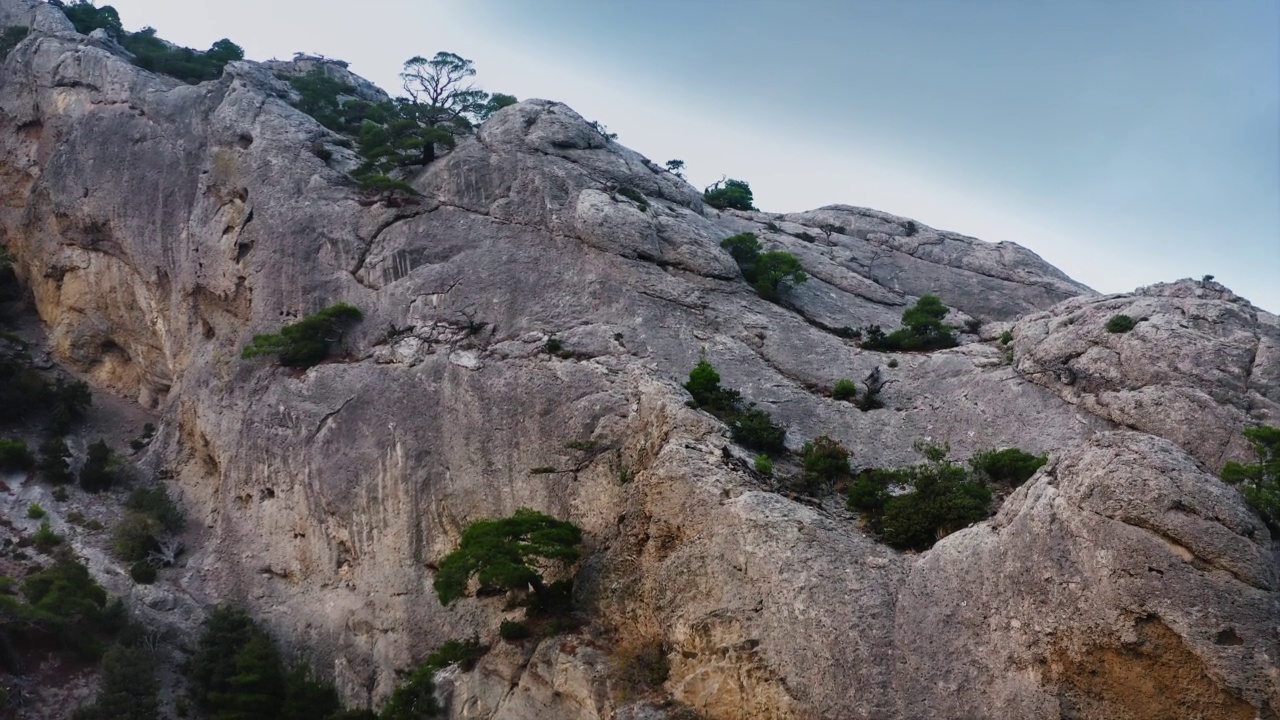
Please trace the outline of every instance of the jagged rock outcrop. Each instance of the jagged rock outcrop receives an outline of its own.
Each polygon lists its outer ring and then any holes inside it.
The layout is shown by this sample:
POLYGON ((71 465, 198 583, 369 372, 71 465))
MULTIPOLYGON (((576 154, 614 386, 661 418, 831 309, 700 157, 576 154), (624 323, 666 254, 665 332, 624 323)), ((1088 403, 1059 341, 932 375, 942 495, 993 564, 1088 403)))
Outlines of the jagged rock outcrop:
POLYGON ((411 182, 424 194, 419 204, 391 208, 365 197, 342 171, 355 161, 338 146, 328 162, 308 150, 335 138, 288 104, 289 88, 259 64, 231 63, 222 79, 192 87, 142 71, 104 45, 85 40, 32 0, 0 0, 0 21, 38 29, 6 58, 0 78, 0 229, 63 362, 162 413, 162 430, 150 452, 174 469, 187 509, 202 521, 181 584, 184 594, 248 605, 295 651, 306 651, 353 703, 384 700, 403 669, 448 637, 495 634, 501 603, 467 599, 442 609, 431 589, 432 568, 467 522, 532 506, 581 524, 588 539, 579 592, 596 625, 582 634, 489 654, 473 673, 449 677, 453 718, 661 716, 638 705, 620 711, 608 683, 608 650, 624 639, 661 637, 672 650, 668 693, 711 718, 1155 717, 1190 691, 1208 718, 1273 713, 1280 700, 1275 678, 1276 556, 1266 531, 1212 474, 1246 419, 1267 420, 1280 388, 1275 318, 1227 295, 1185 298, 1185 287, 1102 299, 1015 244, 992 245, 880 213, 840 206, 789 216, 711 211, 689 185, 598 133, 565 105, 535 99, 503 110, 411 182), (1055 458, 989 522, 952 534, 924 555, 897 553, 872 540, 848 514, 771 493, 712 417, 688 408, 678 383, 704 350, 731 385, 787 426, 791 445, 827 433, 851 448, 859 468, 914 462, 916 438, 948 443, 960 458, 980 448, 1016 446, 1055 458), (893 328, 906 304, 937 291, 960 319, 1014 322, 1013 365, 992 337, 929 355, 901 355, 896 369, 835 331, 874 323, 893 328), (362 307, 367 318, 347 340, 350 357, 298 373, 238 358, 247 338, 340 300, 362 307), (744 230, 800 257, 811 276, 778 306, 755 297, 718 241, 744 230), (838 378, 863 378, 877 367, 888 377, 884 409, 865 412, 824 396, 838 378), (1103 335, 1104 315, 1138 304, 1146 321, 1127 335, 1103 335), (606 451, 587 456, 563 443, 591 437, 606 451), (1178 681, 1153 693, 1143 676, 1164 673, 1178 681), (556 336, 573 358, 543 352, 547 337, 556 336), (1170 400, 1141 414, 1143 393, 1170 400), (1062 366, 1076 374, 1069 386, 1052 374, 1062 366), (1147 338, 1157 328, 1187 340, 1147 338))

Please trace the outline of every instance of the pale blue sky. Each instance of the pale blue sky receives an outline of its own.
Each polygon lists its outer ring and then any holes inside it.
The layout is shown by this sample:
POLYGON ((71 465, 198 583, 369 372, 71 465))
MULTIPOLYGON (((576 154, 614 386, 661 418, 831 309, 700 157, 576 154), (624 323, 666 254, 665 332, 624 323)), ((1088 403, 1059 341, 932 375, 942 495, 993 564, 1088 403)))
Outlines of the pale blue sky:
POLYGON ((1018 241, 1101 292, 1120 292, 1153 282, 1210 273, 1262 307, 1280 312, 1280 4, 1274 0, 871 0, 647 0, 641 3, 588 0, 363 0, 358 5, 332 0, 119 0, 114 3, 128 28, 155 25, 163 37, 201 48, 224 36, 241 43, 255 60, 304 50, 346 59, 356 71, 393 90, 400 64, 410 56, 448 50, 476 60, 480 84, 487 90, 561 100, 620 134, 620 141, 658 161, 681 157, 699 187, 726 175, 750 181, 761 209, 783 213, 839 202, 881 209, 984 239, 1018 241))

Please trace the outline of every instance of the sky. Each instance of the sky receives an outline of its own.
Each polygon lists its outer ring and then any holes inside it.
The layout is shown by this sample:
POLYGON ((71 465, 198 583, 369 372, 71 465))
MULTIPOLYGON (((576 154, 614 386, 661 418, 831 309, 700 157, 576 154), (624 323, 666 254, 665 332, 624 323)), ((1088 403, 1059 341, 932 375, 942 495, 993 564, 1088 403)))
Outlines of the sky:
POLYGON ((1125 292, 1150 283, 1209 274, 1266 310, 1280 313, 1280 3, 1273 0, 808 0, 361 0, 360 4, 332 0, 112 0, 128 30, 153 25, 165 39, 201 49, 226 36, 243 46, 251 59, 288 58, 297 50, 347 60, 352 70, 396 92, 401 64, 411 56, 451 51, 476 62, 478 85, 492 92, 561 101, 620 135, 618 141, 659 162, 684 159, 690 181, 701 188, 725 176, 749 181, 760 209, 782 213, 841 203, 883 210, 993 242, 1016 241, 1100 292, 1125 292))

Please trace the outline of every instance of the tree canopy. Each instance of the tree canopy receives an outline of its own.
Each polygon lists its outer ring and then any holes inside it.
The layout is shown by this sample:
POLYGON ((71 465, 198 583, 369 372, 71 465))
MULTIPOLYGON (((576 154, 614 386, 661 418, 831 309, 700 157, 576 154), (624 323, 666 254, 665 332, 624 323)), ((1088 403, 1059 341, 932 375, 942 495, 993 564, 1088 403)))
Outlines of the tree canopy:
POLYGON ((912 306, 905 310, 902 317, 903 327, 884 336, 877 327, 862 344, 862 348, 886 351, 927 351, 955 347, 958 343, 954 329, 942 322, 949 311, 937 295, 924 295, 912 306))
POLYGON ((780 250, 761 251, 762 247, 756 235, 752 233, 741 233, 722 240, 721 246, 727 250, 739 266, 745 279, 751 284, 762 298, 776 303, 779 299, 784 280, 799 283, 807 281, 807 276, 798 258, 787 252, 780 250))
POLYGON ((280 364, 287 367, 309 368, 319 363, 329 356, 331 346, 340 341, 345 327, 362 319, 362 314, 359 309, 345 303, 338 303, 306 317, 298 322, 284 326, 278 334, 256 334, 251 343, 242 350, 242 358, 248 359, 264 355, 276 355, 280 364))
POLYGON ((1260 426, 1243 429, 1243 434, 1252 446, 1258 462, 1246 464, 1235 461, 1228 461, 1222 470, 1222 479, 1229 484, 1238 485, 1247 502, 1254 508, 1273 533, 1280 534, 1280 426, 1260 426))
POLYGON ((531 589, 540 596, 546 589, 541 574, 535 566, 540 559, 568 564, 580 558, 581 530, 571 522, 561 521, 531 509, 521 508, 508 518, 480 520, 469 525, 462 534, 459 547, 441 560, 433 586, 442 604, 447 605, 466 595, 472 576, 478 579, 480 596, 511 590, 531 589))
POLYGON ((707 204, 717 209, 733 209, 747 211, 756 210, 753 204, 753 194, 748 184, 744 181, 732 179, 726 179, 717 182, 704 190, 703 200, 707 204))

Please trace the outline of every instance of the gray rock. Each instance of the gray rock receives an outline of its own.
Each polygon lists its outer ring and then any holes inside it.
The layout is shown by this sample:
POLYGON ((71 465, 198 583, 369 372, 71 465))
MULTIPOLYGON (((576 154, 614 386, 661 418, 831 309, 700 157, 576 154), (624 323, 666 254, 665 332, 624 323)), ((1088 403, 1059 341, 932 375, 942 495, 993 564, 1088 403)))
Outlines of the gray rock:
MULTIPOLYGON (((918 227, 909 238, 905 219, 841 206, 783 218, 703 208, 698 190, 600 134, 567 106, 537 99, 504 109, 411 181, 425 195, 419 205, 391 208, 366 198, 343 173, 352 156, 322 162, 308 148, 329 134, 288 104, 289 87, 258 63, 232 63, 222 79, 192 87, 148 72, 64 29, 39 32, 10 55, 0 79, 0 228, 49 331, 54 354, 100 385, 154 406, 168 429, 148 451, 174 470, 195 532, 181 588, 187 603, 239 602, 264 619, 291 652, 304 648, 350 703, 382 702, 398 677, 447 637, 493 636, 503 615, 499 600, 465 599, 443 609, 431 588, 432 569, 469 521, 531 507, 576 521, 588 537, 578 590, 594 621, 591 630, 524 655, 499 648, 473 673, 446 677, 453 717, 608 717, 616 708, 606 670, 612 643, 661 636, 671 650, 672 673, 660 691, 713 718, 879 718, 1006 708, 1005 717, 1106 717, 1109 707, 1131 712, 1147 675, 1176 671, 1211 710, 1280 705, 1261 668, 1274 656, 1275 556, 1239 498, 1164 441, 1130 434, 1094 436, 1122 425, 1169 437, 1205 463, 1233 454, 1240 424, 1274 417, 1280 323, 1216 289, 1200 298, 1187 286, 1101 299, 1024 250, 918 227), (983 448, 1017 446, 1056 458, 990 522, 955 534, 921 556, 893 552, 869 538, 835 502, 818 507, 773 493, 743 465, 721 422, 687 407, 679 385, 704 350, 725 380, 785 425, 792 447, 823 433, 843 441, 860 469, 915 461, 914 440, 947 441, 958 458, 983 448), (864 351, 832 331, 874 322, 891 330, 906 304, 937 291, 956 316, 1014 322, 1016 370, 993 335, 946 352, 895 357, 864 351), (346 355, 301 373, 238 357, 248 339, 340 300, 360 306, 367 318, 345 337, 346 355), (755 296, 718 242, 744 230, 800 257, 813 276, 773 305, 755 296), (862 379, 877 368, 888 378, 884 409, 864 413, 825 394, 838 378, 862 379), (1132 307, 1151 318, 1125 337, 1099 334, 1107 313, 1132 307), (1094 685, 1090 647, 1106 659, 1105 687, 1094 685), (564 444, 590 437, 607 449, 591 457, 564 444), (547 337, 560 338, 571 358, 544 353, 547 337), (1063 387, 1062 367, 1088 378, 1063 387)), ((51 10, 22 0, 0 0, 0 22, 51 10)))

